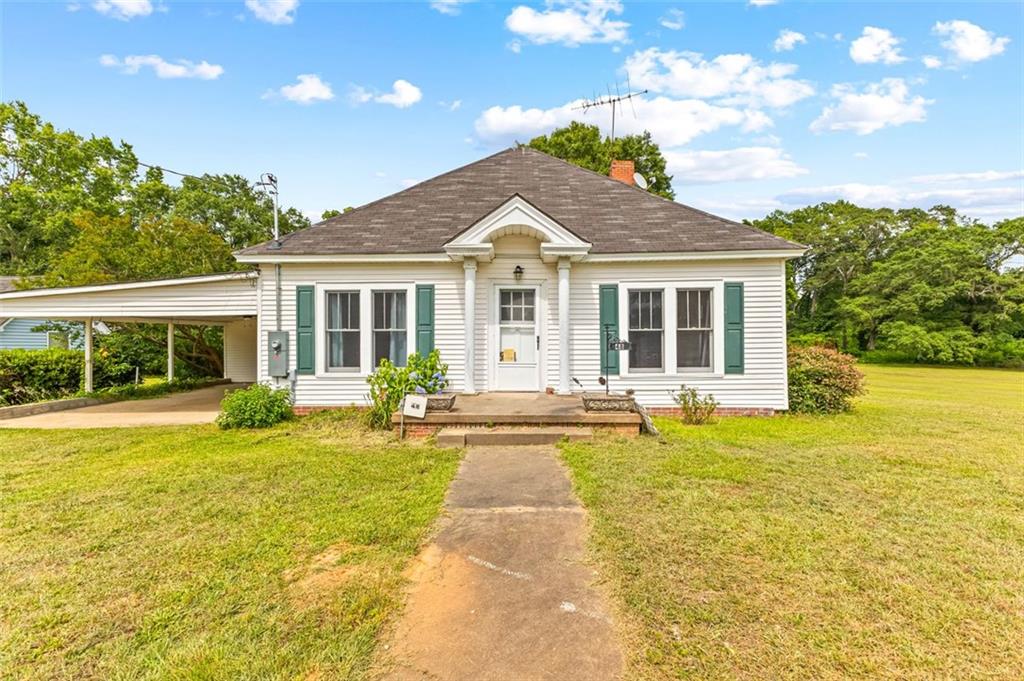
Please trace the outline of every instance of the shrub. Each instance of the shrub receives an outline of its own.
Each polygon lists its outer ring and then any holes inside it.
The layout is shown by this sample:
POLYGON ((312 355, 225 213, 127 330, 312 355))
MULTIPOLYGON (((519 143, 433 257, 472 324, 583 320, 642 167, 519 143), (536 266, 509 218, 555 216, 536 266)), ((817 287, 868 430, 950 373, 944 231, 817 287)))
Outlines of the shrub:
POLYGON ((856 359, 850 355, 829 348, 819 347, 792 347, 788 355, 789 369, 788 374, 790 411, 797 413, 836 413, 848 410, 852 405, 852 399, 863 392, 863 375, 856 367, 856 359))
MULTIPOLYGON (((63 398, 79 392, 84 387, 84 355, 83 351, 53 348, 42 350, 29 350, 17 349, 0 351, 0 404, 7 405, 25 404, 30 402, 63 398)), ((131 382, 134 377, 134 368, 121 360, 115 353, 98 352, 94 357, 94 387, 100 389, 131 382)))
POLYGON ((718 405, 714 397, 709 394, 701 397, 695 388, 681 385, 679 391, 673 394, 673 399, 680 407, 684 424, 701 425, 710 421, 718 405))
POLYGON ((367 422, 370 427, 377 429, 390 429, 392 415, 398 408, 404 396, 409 393, 434 394, 441 392, 449 384, 446 375, 448 366, 440 362, 440 352, 435 349, 426 358, 417 353, 408 356, 407 367, 398 367, 387 359, 382 359, 379 366, 367 379, 370 389, 369 397, 371 405, 367 415, 367 422))
POLYGON ((217 423, 222 429, 243 428, 266 428, 293 417, 290 391, 286 389, 275 389, 263 384, 255 384, 250 387, 229 392, 221 402, 221 412, 217 418, 217 423))

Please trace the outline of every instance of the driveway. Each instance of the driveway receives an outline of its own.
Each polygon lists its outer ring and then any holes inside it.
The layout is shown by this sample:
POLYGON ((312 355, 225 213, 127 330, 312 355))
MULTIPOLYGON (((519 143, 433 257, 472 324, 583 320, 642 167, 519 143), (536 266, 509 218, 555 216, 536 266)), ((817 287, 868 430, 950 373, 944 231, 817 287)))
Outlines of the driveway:
POLYGON ((390 637, 379 674, 387 679, 463 681, 554 679, 608 681, 620 677, 622 657, 607 603, 595 586, 596 574, 585 560, 586 514, 571 492, 570 482, 552 447, 470 447, 446 501, 447 519, 435 540, 420 555, 410 573, 412 584, 405 612, 390 637))
POLYGON ((227 390, 236 389, 242 386, 229 384, 214 386, 157 398, 115 402, 56 412, 0 420, 0 428, 74 429, 201 424, 213 422, 219 412, 219 404, 227 390))

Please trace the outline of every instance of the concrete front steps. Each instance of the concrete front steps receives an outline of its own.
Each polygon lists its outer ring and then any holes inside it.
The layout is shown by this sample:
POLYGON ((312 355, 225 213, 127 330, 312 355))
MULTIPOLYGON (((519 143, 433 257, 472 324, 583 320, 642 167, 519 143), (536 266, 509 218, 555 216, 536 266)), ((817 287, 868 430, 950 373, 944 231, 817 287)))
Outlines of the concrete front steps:
POLYGON ((460 447, 474 445, 522 446, 552 444, 565 440, 590 440, 593 436, 593 429, 585 427, 521 427, 517 428, 442 428, 436 434, 436 444, 441 447, 460 447))

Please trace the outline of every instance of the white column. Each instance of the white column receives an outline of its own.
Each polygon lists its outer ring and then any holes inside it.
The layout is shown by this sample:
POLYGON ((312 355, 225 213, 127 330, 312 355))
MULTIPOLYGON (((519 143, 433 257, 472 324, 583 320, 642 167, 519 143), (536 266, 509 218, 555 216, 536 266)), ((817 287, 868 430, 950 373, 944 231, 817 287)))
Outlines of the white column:
POLYGON ((559 380, 558 393, 571 394, 570 377, 570 305, 569 301, 570 291, 570 262, 568 257, 561 257, 558 263, 558 310, 559 332, 559 380))
POLYGON ((88 317, 85 321, 84 332, 85 388, 85 392, 93 392, 94 388, 93 373, 93 319, 88 317))
POLYGON ((470 394, 475 393, 475 329, 476 325, 475 318, 476 279, 477 265, 475 258, 466 257, 464 261, 464 289, 465 307, 464 314, 465 330, 465 368, 464 393, 470 394))
POLYGON ((168 323, 167 330, 167 381, 171 383, 174 379, 174 345, 175 323, 168 323))

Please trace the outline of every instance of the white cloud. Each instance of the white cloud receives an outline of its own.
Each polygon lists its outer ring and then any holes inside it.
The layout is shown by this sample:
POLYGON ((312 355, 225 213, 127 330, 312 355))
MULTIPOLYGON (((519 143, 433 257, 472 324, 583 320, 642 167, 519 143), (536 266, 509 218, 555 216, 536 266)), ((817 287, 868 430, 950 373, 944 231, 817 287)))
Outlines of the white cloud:
POLYGON ((78 12, 82 7, 80 3, 76 2, 69 2, 65 7, 66 11, 71 12, 78 12))
POLYGON ((157 55, 132 55, 126 56, 122 59, 110 54, 105 54, 100 57, 99 61, 102 66, 119 69, 122 73, 130 75, 138 74, 145 67, 152 68, 156 76, 161 79, 194 78, 205 80, 214 80, 220 77, 224 72, 223 66, 211 64, 204 60, 198 63, 183 59, 179 59, 172 63, 157 55))
POLYGON ((516 54, 520 53, 522 49, 522 45, 521 41, 517 40, 511 40, 506 46, 509 50, 516 54))
POLYGON ((523 5, 515 7, 505 20, 506 27, 512 32, 519 35, 536 44, 559 43, 573 47, 586 43, 628 42, 628 23, 610 18, 609 15, 620 15, 624 9, 620 0, 549 0, 547 8, 541 11, 523 5))
MULTIPOLYGON (((633 100, 637 116, 620 116, 616 123, 616 135, 641 133, 648 129, 656 142, 665 148, 683 145, 699 136, 726 126, 738 127, 742 132, 757 132, 771 126, 773 121, 761 111, 713 105, 697 99, 676 100, 665 97, 647 98, 640 97, 633 100)), ((599 125, 607 134, 610 120, 608 116, 592 111, 587 114, 577 108, 584 100, 575 100, 559 106, 547 109, 527 108, 517 105, 505 107, 493 106, 483 112, 475 121, 475 130, 480 139, 489 142, 527 141, 533 137, 566 125, 573 120, 599 125)))
POLYGON ((452 101, 445 101, 443 100, 438 102, 438 105, 446 109, 451 112, 456 111, 461 108, 462 104, 462 100, 457 99, 452 101))
POLYGON ((431 8, 443 14, 451 16, 457 15, 460 13, 461 9, 460 5, 465 4, 469 0, 433 0, 429 3, 431 8))
POLYGON ((873 185, 858 183, 847 183, 835 185, 801 188, 780 194, 777 199, 788 205, 803 205, 842 199, 867 207, 892 207, 897 208, 912 207, 929 208, 938 204, 950 205, 977 215, 996 215, 1009 216, 1020 213, 1020 207, 1024 202, 1024 190, 1020 187, 1003 187, 981 188, 972 187, 915 189, 897 185, 873 185))
POLYGON ((245 0, 245 5, 256 18, 265 22, 278 25, 284 25, 293 23, 297 9, 299 5, 299 0, 245 0))
POLYGON ((769 6, 777 4, 779 0, 748 0, 748 6, 761 7, 769 6))
POLYGON ((290 101, 305 105, 311 104, 318 101, 331 101, 335 96, 329 83, 322 81, 317 74, 299 74, 297 78, 297 83, 283 86, 277 90, 267 92, 262 98, 269 99, 279 96, 290 101))
POLYGON ((773 50, 777 52, 786 51, 791 51, 798 44, 808 42, 804 34, 788 29, 782 29, 773 44, 773 50))
POLYGON ((940 58, 932 55, 926 55, 922 57, 922 62, 925 67, 929 69, 936 69, 941 67, 943 63, 940 58))
POLYGON ((964 20, 954 20, 946 22, 937 22, 932 29, 935 34, 948 37, 941 44, 958 60, 964 62, 978 62, 1003 53, 1006 46, 1011 40, 1007 37, 996 37, 993 32, 987 31, 979 26, 964 20))
POLYGON ((1004 181, 1024 178, 1024 170, 1004 171, 991 171, 931 174, 912 177, 907 181, 917 183, 937 183, 960 182, 989 182, 1004 181))
POLYGON ((866 152, 855 152, 853 155, 854 158, 859 159, 867 159, 870 155, 866 152))
POLYGON ((659 24, 665 28, 675 31, 681 30, 685 25, 685 15, 683 11, 675 8, 671 8, 659 20, 659 24))
POLYGON ((392 92, 376 94, 361 86, 356 85, 352 86, 349 97, 350 101, 356 105, 372 101, 377 103, 393 105, 398 108, 408 108, 422 99, 422 91, 418 87, 403 79, 394 81, 392 92))
POLYGON ((865 25, 862 36, 851 42, 849 53, 852 60, 857 63, 874 63, 895 64, 905 61, 905 57, 901 55, 899 45, 903 41, 894 36, 889 30, 865 25))
POLYGON ((636 52, 626 59, 624 68, 634 86, 681 97, 722 98, 724 104, 744 104, 749 106, 786 107, 813 94, 815 90, 809 82, 790 78, 797 70, 797 65, 777 63, 763 64, 748 54, 724 54, 707 61, 698 52, 662 51, 658 47, 636 52))
POLYGON ((666 151, 667 170, 674 176, 674 181, 681 181, 689 183, 712 183, 796 177, 807 173, 807 169, 800 166, 779 148, 762 146, 710 151, 666 151))
POLYGON ((885 78, 881 82, 868 84, 862 92, 858 92, 849 84, 834 85, 830 94, 836 101, 834 105, 826 106, 818 118, 811 123, 810 130, 816 133, 824 131, 852 131, 859 135, 869 134, 888 126, 896 126, 914 122, 923 122, 926 118, 926 107, 935 102, 919 96, 911 97, 905 81, 899 78, 885 78))
POLYGON ((154 10, 154 4, 149 0, 98 0, 92 4, 93 9, 101 14, 125 21, 138 17, 149 16, 154 10))

